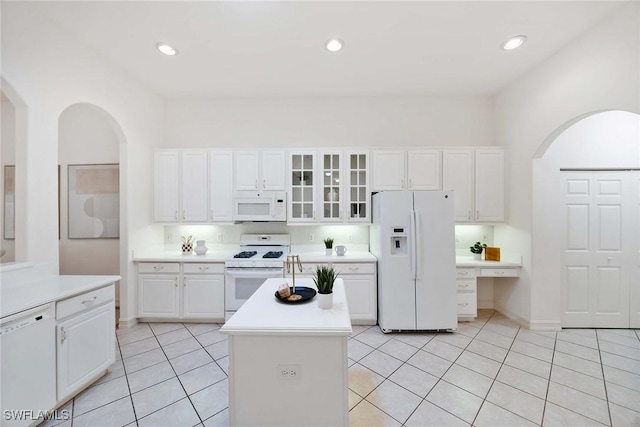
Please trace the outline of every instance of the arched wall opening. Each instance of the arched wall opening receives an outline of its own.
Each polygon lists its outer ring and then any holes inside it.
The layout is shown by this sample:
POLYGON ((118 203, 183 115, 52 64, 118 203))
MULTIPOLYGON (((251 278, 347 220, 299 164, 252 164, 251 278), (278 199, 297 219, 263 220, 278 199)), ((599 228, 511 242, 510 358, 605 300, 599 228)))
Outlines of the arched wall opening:
POLYGON ((532 318, 538 329, 561 329, 564 307, 564 299, 562 257, 565 218, 562 206, 561 169, 601 169, 640 168, 640 115, 628 111, 612 110, 585 114, 568 121, 546 138, 539 148, 533 161, 532 275, 531 297, 532 318))
MULTIPOLYGON (((120 164, 125 138, 119 125, 108 112, 98 106, 87 103, 76 103, 64 109, 58 118, 58 149, 60 208, 59 274, 117 275, 126 276, 120 272, 127 267, 121 265, 121 252, 126 253, 126 218, 124 206, 124 169, 120 164)), ((116 299, 119 304, 120 289, 116 288, 116 299)))

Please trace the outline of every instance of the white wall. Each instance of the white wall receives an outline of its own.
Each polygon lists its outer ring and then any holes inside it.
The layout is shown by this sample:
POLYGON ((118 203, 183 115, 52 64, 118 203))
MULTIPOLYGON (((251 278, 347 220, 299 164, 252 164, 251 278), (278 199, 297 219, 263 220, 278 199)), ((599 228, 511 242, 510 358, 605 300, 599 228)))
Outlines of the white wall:
POLYGON ((3 219, 0 222, 0 238, 1 240, 0 249, 7 251, 0 259, 1 263, 13 262, 15 259, 15 240, 11 239, 5 239, 4 220, 5 216, 4 191, 4 167, 7 165, 15 165, 15 110, 13 104, 7 100, 3 99, 0 106, 1 123, 0 126, 0 136, 1 140, 0 145, 0 192, 0 217, 3 219))
POLYGON ((507 146, 507 211, 509 226, 495 227, 495 243, 510 252, 523 254, 523 270, 521 278, 507 281, 496 288, 496 307, 506 314, 519 318, 536 328, 559 326, 559 309, 549 298, 542 273, 546 265, 539 262, 540 254, 546 250, 543 245, 534 242, 533 237, 544 222, 550 220, 535 202, 547 197, 533 181, 533 160, 540 147, 547 145, 546 138, 564 124, 575 118, 591 112, 613 109, 640 111, 639 5, 633 3, 601 22, 536 68, 500 92, 496 98, 496 135, 498 144, 507 146))
POLYGON ((151 94, 141 85, 84 46, 81 40, 60 30, 49 20, 41 15, 31 2, 2 2, 2 76, 19 95, 25 107, 26 124, 24 129, 15 129, 25 134, 25 143, 16 146, 16 163, 23 168, 24 176, 19 176, 23 197, 18 199, 16 227, 24 248, 15 252, 25 261, 59 263, 57 199, 58 119, 67 106, 83 102, 99 106, 110 116, 120 144, 121 190, 121 233, 120 261, 123 278, 121 293, 121 321, 128 322, 135 317, 135 287, 127 282, 134 278, 134 268, 130 260, 132 248, 143 247, 153 241, 162 242, 162 232, 151 226, 152 186, 152 147, 162 140, 163 104, 159 98, 151 94))
POLYGON ((66 109, 60 116, 59 125, 59 156, 58 160, 61 168, 60 181, 60 274, 96 274, 119 275, 120 271, 119 260, 119 239, 68 239, 68 165, 87 164, 103 164, 108 163, 115 164, 119 163, 119 141, 111 125, 105 118, 103 113, 93 106, 86 104, 75 104, 66 109))
POLYGON ((488 96, 461 96, 435 97, 376 97, 236 99, 210 100, 172 100, 167 103, 166 134, 162 147, 171 148, 192 147, 245 148, 268 147, 367 147, 495 145, 493 122, 493 99, 488 96))

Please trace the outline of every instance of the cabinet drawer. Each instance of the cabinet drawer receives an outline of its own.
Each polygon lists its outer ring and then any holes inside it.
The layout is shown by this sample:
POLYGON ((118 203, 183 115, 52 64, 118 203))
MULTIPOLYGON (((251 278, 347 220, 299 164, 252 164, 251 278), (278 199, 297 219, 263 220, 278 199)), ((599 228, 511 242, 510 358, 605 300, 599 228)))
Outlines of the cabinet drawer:
POLYGON ((515 268, 480 268, 480 276, 489 277, 519 277, 519 269, 515 268))
POLYGON ((179 269, 180 267, 179 263, 138 263, 138 273, 179 273, 179 269))
POLYGON ((457 298, 458 316, 471 316, 475 317, 477 314, 477 297, 476 293, 458 293, 457 298))
POLYGON ((56 304, 56 319, 61 319, 66 317, 83 311, 89 308, 101 305, 102 304, 114 300, 115 296, 115 285, 110 285, 105 287, 81 294, 61 301, 56 304))
POLYGON ((457 268, 456 271, 456 277, 460 279, 465 278, 475 278, 476 276, 476 269, 474 268, 457 268))
POLYGON ((224 263, 183 263, 183 272, 186 274, 224 274, 224 263))
POLYGON ((477 290, 477 281, 475 280, 457 280, 456 283, 457 288, 457 292, 476 292, 477 290))
POLYGON ((373 263, 334 263, 333 267, 341 276, 355 274, 366 274, 370 275, 376 273, 375 264, 373 263))

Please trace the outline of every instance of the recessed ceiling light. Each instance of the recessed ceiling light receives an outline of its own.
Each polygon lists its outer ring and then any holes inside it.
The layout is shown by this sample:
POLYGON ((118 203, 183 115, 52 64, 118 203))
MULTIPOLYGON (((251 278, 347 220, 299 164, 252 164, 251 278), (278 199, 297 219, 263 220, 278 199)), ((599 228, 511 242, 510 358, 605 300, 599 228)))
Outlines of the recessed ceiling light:
POLYGON ((338 39, 329 39, 325 44, 326 49, 332 52, 336 52, 340 51, 343 47, 344 43, 342 40, 338 39))
POLYGON ((503 43, 502 42, 501 48, 504 50, 512 50, 517 48, 524 44, 527 39, 528 38, 524 35, 520 35, 512 37, 503 43))
POLYGON ((177 55, 178 51, 177 49, 170 45, 162 42, 158 42, 157 44, 156 42, 156 48, 162 53, 168 56, 173 56, 177 55))

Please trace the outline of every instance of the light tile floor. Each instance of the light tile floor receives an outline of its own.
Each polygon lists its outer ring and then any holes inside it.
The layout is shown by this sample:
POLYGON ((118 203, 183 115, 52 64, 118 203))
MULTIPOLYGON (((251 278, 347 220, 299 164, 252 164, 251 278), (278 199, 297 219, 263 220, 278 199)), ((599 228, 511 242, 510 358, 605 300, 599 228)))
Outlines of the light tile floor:
MULTIPOLYGON (((537 426, 640 426, 640 330, 568 329, 557 333, 528 331, 493 310, 481 310, 477 321, 460 323, 457 333, 414 333, 382 334, 378 327, 355 326, 348 343, 350 426, 537 426)), ((117 360, 108 374, 63 407, 74 416, 60 426, 228 426, 227 343, 217 324, 150 323, 118 331, 117 360)))

